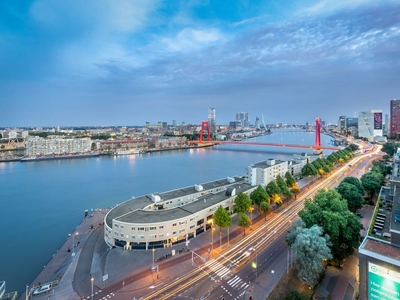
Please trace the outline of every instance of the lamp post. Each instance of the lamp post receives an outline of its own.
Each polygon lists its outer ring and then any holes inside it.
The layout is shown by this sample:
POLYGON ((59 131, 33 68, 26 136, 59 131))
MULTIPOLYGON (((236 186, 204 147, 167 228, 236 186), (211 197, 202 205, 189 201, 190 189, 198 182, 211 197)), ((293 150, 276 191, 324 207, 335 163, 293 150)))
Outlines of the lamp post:
POLYGON ((90 279, 91 283, 91 300, 93 300, 93 292, 94 278, 93 277, 90 279))
POLYGON ((211 250, 211 254, 213 251, 213 229, 214 231, 213 224, 213 219, 211 219, 207 222, 210 223, 211 223, 212 237, 211 250))
POLYGON ((250 220, 251 218, 250 223, 250 230, 252 230, 252 214, 253 208, 252 205, 250 209, 251 213, 251 217, 250 220))
POLYGON ((153 246, 152 252, 153 258, 152 271, 152 275, 153 285, 154 283, 154 254, 155 250, 153 246))
POLYGON ((68 235, 70 235, 71 236, 72 234, 72 245, 73 243, 72 247, 73 245, 72 250, 72 255, 73 259, 75 255, 74 246, 75 248, 74 236, 79 234, 80 233, 76 232, 68 235))

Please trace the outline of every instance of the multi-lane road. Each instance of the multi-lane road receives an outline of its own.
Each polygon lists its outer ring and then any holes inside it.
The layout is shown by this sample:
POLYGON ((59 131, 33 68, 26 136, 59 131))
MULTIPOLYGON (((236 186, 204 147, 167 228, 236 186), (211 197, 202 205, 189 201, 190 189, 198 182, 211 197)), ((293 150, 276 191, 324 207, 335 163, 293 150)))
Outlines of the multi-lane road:
MULTIPOLYGON (((337 169, 324 179, 319 181, 301 193, 297 200, 284 210, 267 221, 249 234, 243 237, 240 241, 228 248, 217 257, 207 261, 195 256, 195 266, 190 272, 168 284, 160 286, 144 299, 242 299, 248 299, 254 285, 261 274, 272 274, 277 265, 286 269, 290 261, 290 252, 285 240, 286 234, 291 225, 292 221, 298 218, 298 213, 304 206, 305 199, 312 198, 317 191, 324 188, 332 188, 338 185, 342 179, 351 172, 361 173, 363 166, 362 162, 373 158, 379 152, 380 148, 376 147, 371 154, 364 154, 356 157, 350 162, 337 169)), ((268 290, 269 286, 264 284, 264 289, 268 290)), ((271 279, 271 285, 276 284, 271 279)))

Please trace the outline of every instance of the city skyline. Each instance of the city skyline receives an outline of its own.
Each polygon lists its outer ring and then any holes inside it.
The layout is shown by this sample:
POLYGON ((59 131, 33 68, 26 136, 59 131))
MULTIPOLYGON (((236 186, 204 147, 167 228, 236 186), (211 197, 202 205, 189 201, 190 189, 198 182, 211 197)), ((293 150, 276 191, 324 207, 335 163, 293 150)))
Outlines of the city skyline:
POLYGON ((248 112, 254 125, 256 116, 264 115, 265 123, 311 123, 318 117, 329 123, 337 123, 339 115, 356 116, 362 110, 382 110, 384 115, 389 113, 390 101, 400 97, 398 88, 400 32, 400 4, 396 1, 353 1, 351 5, 346 1, 293 1, 287 4, 274 1, 252 1, 251 5, 238 1, 229 2, 215 1, 164 2, 160 1, 119 1, 117 5, 110 1, 62 1, 36 0, 24 2, 0 2, 0 96, 2 108, 0 112, 0 127, 49 126, 83 126, 124 125, 135 126, 166 120, 198 124, 207 119, 207 108, 211 106, 217 110, 217 124, 228 124, 239 110, 248 112))

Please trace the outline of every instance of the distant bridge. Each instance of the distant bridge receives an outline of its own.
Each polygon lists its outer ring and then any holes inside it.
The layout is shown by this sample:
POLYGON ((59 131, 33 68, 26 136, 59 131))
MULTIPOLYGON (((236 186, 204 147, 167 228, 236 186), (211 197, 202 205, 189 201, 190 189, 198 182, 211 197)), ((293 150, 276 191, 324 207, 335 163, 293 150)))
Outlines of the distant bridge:
POLYGON ((263 146, 276 147, 295 148, 312 149, 316 151, 325 150, 331 150, 336 151, 341 149, 337 147, 331 147, 321 146, 320 132, 321 126, 321 122, 320 118, 316 118, 316 129, 315 144, 311 146, 311 145, 286 144, 280 143, 269 143, 249 142, 237 141, 233 140, 229 141, 210 141, 210 131, 208 121, 203 121, 201 126, 200 135, 200 141, 190 141, 190 144, 211 144, 218 145, 222 144, 227 145, 225 144, 232 145, 242 145, 263 146), (207 141, 203 141, 203 131, 207 130, 208 136, 207 141))
MULTIPOLYGON (((295 148, 299 148, 317 150, 311 145, 287 144, 279 143, 266 143, 254 142, 232 141, 201 141, 203 142, 197 141, 190 141, 190 144, 200 144, 227 145, 244 145, 259 146, 274 147, 295 148)), ((320 146, 318 150, 329 150, 336 151, 341 149, 337 147, 330 147, 320 146)))

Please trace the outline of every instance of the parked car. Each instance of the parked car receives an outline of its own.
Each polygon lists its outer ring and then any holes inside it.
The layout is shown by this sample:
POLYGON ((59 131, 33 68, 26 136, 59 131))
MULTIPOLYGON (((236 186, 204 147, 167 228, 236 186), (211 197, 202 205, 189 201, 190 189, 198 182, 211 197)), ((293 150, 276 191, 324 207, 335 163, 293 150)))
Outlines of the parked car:
POLYGON ((33 291, 33 294, 34 296, 37 295, 44 293, 45 293, 51 290, 51 285, 49 284, 45 284, 38 288, 33 291))

